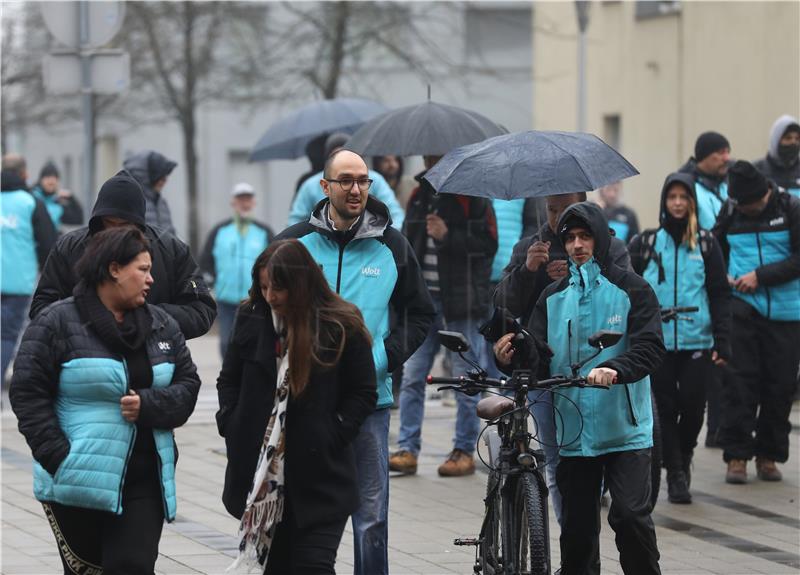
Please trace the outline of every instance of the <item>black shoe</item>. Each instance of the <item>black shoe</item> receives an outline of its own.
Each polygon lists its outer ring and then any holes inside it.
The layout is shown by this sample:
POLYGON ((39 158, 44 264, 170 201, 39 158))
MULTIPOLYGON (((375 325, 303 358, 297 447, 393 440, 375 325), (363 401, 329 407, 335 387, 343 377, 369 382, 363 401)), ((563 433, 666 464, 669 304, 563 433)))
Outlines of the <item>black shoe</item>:
POLYGON ((684 473, 686 480, 687 489, 691 488, 691 476, 692 458, 692 454, 685 454, 685 452, 682 456, 682 469, 684 473))
POLYGON ((668 471, 667 473, 668 499, 670 503, 681 504, 688 504, 692 502, 692 498, 687 483, 685 473, 681 470, 668 471))
POLYGON ((708 431, 705 440, 705 447, 710 448, 721 448, 718 439, 718 434, 716 430, 714 431, 708 431))

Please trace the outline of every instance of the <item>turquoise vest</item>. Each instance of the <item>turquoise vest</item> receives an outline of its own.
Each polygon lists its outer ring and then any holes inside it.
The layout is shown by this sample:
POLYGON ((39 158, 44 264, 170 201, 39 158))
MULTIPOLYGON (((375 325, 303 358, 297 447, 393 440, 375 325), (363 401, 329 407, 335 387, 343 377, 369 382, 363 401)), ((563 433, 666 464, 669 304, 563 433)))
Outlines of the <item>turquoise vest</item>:
POLYGON ((214 283, 216 299, 222 302, 232 304, 238 304, 247 297, 247 293, 252 284, 252 267, 257 257, 268 246, 268 238, 266 230, 251 223, 247 227, 246 235, 241 235, 235 221, 217 230, 212 253, 215 263, 216 274, 214 283))
MULTIPOLYGON (((607 390, 587 388, 563 388, 554 394, 554 405, 562 417, 556 417, 557 435, 561 456, 575 456, 592 457, 612 452, 652 447, 652 413, 649 376, 633 383, 613 385, 607 390), (637 423, 632 422, 625 386, 629 390, 632 407, 637 423), (583 420, 576 410, 576 405, 583 415, 583 420)), ((570 375, 570 366, 596 352, 587 342, 589 336, 601 329, 626 332, 630 301, 628 294, 603 276, 594 258, 579 268, 570 261, 569 287, 547 296, 547 342, 554 353, 549 371, 553 375, 570 375)), ((617 344, 605 350, 581 369, 580 374, 586 376, 593 367, 622 353, 628 346, 628 338, 626 333, 617 344)))
MULTIPOLYGON (((789 229, 774 231, 728 234, 727 239, 730 249, 728 261, 729 275, 735 278, 750 272, 761 266, 787 259, 791 254, 791 241, 789 229)), ((768 319, 779 321, 800 321, 800 277, 788 282, 772 287, 759 286, 753 294, 747 294, 734 290, 733 295, 745 301, 757 310, 759 314, 768 319)))
POLYGON ((337 243, 323 234, 314 232, 299 238, 319 264, 332 290, 359 308, 373 340, 372 349, 377 379, 378 395, 377 408, 392 405, 391 375, 388 371, 388 359, 383 341, 390 333, 388 305, 398 279, 398 272, 393 253, 385 244, 374 238, 354 239, 347 243, 345 249, 341 252, 337 243))
POLYGON ((523 212, 525 199, 504 200, 498 199, 493 199, 493 206, 496 218, 498 234, 498 248, 494 258, 490 277, 492 282, 499 282, 502 276, 502 271, 510 261, 513 248, 522 235, 523 229, 523 212))
MULTIPOLYGON (((61 427, 70 443, 70 452, 52 477, 39 463, 34 462, 34 494, 37 500, 84 508, 110 512, 119 515, 123 512, 122 495, 127 465, 134 445, 137 427, 122 417, 119 400, 129 389, 127 366, 124 361, 97 357, 73 359, 62 364, 57 395, 54 406, 61 427)), ((175 458, 172 430, 152 429, 159 460, 159 467, 165 515, 168 521, 174 520, 176 512, 176 499, 174 474, 175 458)), ((170 385, 175 367, 171 362, 153 365, 153 388, 162 388, 170 385)))
POLYGON ((728 199, 728 186, 727 182, 720 183, 719 192, 719 197, 697 180, 695 186, 695 190, 697 201, 697 209, 698 223, 701 228, 709 230, 713 228, 722 205, 724 201, 728 199))
POLYGON ((0 259, 1 263, 0 276, 0 292, 9 295, 32 295, 35 289, 38 271, 38 263, 32 217, 36 207, 36 199, 26 190, 1 192, 0 197, 0 259))
POLYGON ((699 307, 698 312, 681 314, 692 320, 674 320, 666 324, 662 324, 665 348, 669 351, 712 349, 714 343, 711 320, 709 300, 705 285, 706 278, 705 265, 699 242, 691 251, 683 242, 676 251, 675 241, 664 228, 658 230, 653 248, 654 252, 659 254, 665 274, 664 282, 659 283, 659 272, 657 262, 651 258, 643 275, 655 292, 661 307, 683 307, 694 306, 699 307))

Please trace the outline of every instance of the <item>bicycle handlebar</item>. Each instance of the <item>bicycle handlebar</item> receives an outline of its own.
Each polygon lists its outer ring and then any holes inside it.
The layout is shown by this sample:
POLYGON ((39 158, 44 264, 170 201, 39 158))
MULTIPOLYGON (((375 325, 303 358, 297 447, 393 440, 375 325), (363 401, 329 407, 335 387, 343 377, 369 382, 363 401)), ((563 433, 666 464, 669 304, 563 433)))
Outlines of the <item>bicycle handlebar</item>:
MULTIPOLYGON (((463 388, 490 389, 494 388, 507 389, 513 389, 516 387, 508 384, 510 380, 499 379, 487 377, 476 379, 472 379, 466 376, 454 377, 436 377, 429 375, 426 379, 428 385, 437 384, 447 386, 443 389, 453 389, 459 391, 463 388)), ((547 379, 535 381, 530 386, 531 389, 566 387, 570 386, 609 389, 607 386, 589 384, 585 377, 556 377, 547 379)))

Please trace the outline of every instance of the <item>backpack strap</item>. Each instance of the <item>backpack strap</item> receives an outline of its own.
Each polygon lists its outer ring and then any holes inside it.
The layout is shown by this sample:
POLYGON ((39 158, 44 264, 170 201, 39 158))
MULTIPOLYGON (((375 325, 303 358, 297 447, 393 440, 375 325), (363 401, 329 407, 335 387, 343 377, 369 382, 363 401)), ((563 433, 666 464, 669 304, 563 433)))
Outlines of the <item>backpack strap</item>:
POLYGON ((641 256, 642 266, 641 273, 643 274, 652 259, 656 262, 658 269, 658 283, 661 284, 666 280, 665 275, 665 271, 662 263, 660 254, 655 249, 655 242, 658 229, 646 229, 641 234, 641 256))

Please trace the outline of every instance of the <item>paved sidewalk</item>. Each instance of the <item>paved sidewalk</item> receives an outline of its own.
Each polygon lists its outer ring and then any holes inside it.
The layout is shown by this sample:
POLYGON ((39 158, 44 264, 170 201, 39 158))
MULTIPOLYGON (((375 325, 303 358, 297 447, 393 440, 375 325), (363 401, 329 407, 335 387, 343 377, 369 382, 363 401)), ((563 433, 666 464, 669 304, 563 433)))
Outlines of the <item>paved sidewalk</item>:
MULTIPOLYGON (((657 527, 662 569, 664 574, 800 574, 800 458, 796 456, 782 468, 786 480, 776 485, 753 480, 746 486, 733 486, 723 483, 724 466, 719 451, 698 447, 693 475, 694 505, 670 506, 663 491, 654 515, 657 527)), ((482 472, 467 478, 441 479, 435 471, 449 450, 455 410, 437 400, 427 402, 422 458, 417 476, 392 478, 390 504, 390 566, 392 575, 421 574, 472 573, 474 549, 453 547, 453 537, 477 535, 481 521, 486 476, 482 472)), ((217 339, 210 335, 190 343, 203 383, 197 408, 189 423, 175 433, 181 453, 177 471, 178 519, 165 528, 156 569, 158 574, 223 574, 235 554, 237 521, 226 514, 220 500, 225 465, 223 440, 217 434, 213 416, 216 409, 215 382, 219 367, 217 339)), ((2 414, 2 546, 0 550, 0 573, 7 575, 29 573, 46 575, 62 572, 53 537, 39 503, 32 496, 30 451, 16 428, 15 416, 7 409, 2 414)), ((603 573, 621 573, 611 528, 606 524, 604 511, 601 550, 603 573)), ((352 571, 352 534, 348 527, 340 548, 337 569, 340 574, 352 571)), ((792 434, 793 454, 797 454, 799 410, 795 403, 792 434)), ((558 540, 552 537, 554 564, 558 565, 558 540)), ((397 435, 397 412, 393 412, 392 439, 397 435)), ((550 532, 559 532, 553 519, 550 532)))

